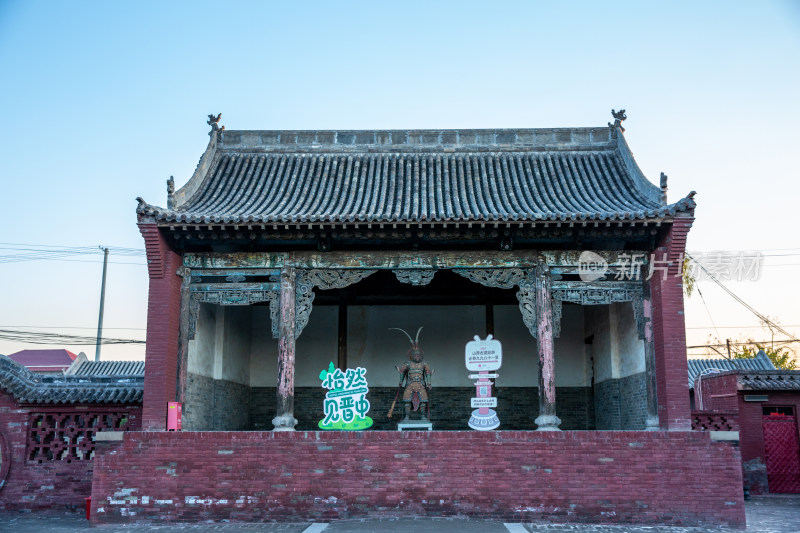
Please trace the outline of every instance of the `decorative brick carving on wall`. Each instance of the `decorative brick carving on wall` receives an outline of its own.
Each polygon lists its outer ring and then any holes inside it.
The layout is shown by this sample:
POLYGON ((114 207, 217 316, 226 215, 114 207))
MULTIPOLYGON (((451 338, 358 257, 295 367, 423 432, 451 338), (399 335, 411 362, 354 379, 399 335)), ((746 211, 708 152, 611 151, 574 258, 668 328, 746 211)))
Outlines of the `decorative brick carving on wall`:
POLYGON ((703 431, 739 431, 738 417, 737 413, 709 412, 693 411, 691 415, 692 425, 692 430, 703 431))
POLYGON ((129 412, 68 412, 66 413, 29 413, 29 428, 26 455, 27 460, 41 463, 45 461, 64 461, 68 462, 93 459, 95 450, 94 437, 96 432, 106 430, 125 431, 131 428, 129 412))

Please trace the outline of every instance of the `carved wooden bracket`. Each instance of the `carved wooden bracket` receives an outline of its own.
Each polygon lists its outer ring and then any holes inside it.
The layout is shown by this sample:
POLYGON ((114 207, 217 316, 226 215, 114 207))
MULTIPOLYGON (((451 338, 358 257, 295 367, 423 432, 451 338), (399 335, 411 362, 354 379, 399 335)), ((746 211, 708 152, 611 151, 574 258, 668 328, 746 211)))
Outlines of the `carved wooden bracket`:
MULTIPOLYGON (((314 295, 313 288, 317 287, 324 290, 328 290, 336 288, 343 288, 360 281, 377 271, 376 269, 315 269, 311 270, 297 269, 295 316, 295 338, 299 337, 309 320, 313 305, 314 295)), ((273 336, 277 332, 273 328, 273 336)))
POLYGON ((410 284, 416 286, 421 286, 428 285, 432 280, 436 272, 435 270, 407 269, 395 269, 393 272, 400 283, 410 284))
POLYGON ((519 288, 516 294, 519 304, 520 311, 525 325, 528 329, 530 333, 534 338, 538 338, 538 331, 536 315, 535 296, 536 291, 533 276, 531 276, 519 282, 519 288))
POLYGON ((526 271, 520 268, 498 268, 494 269, 453 269, 452 271, 476 283, 489 287, 508 289, 513 288, 526 278, 526 271))

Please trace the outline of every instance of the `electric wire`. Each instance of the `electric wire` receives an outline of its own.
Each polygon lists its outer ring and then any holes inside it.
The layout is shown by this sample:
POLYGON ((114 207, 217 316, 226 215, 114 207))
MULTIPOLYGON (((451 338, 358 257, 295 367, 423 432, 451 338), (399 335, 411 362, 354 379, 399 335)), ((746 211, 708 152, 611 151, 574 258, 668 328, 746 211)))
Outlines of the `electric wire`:
POLYGON ((700 269, 704 271, 707 276, 715 283, 733 298, 756 316, 766 325, 778 331, 783 334, 791 340, 795 342, 800 342, 800 339, 791 334, 778 324, 773 321, 768 317, 757 311, 729 289, 701 264, 695 260, 692 256, 687 253, 686 255, 689 259, 697 264, 700 269))
MULTIPOLYGON (((97 336, 90 337, 84 336, 32 331, 0 329, 0 339, 4 340, 34 344, 78 345, 95 345, 97 342, 97 336)), ((138 344, 145 344, 146 341, 134 339, 123 339, 103 337, 100 342, 109 345, 138 344)))

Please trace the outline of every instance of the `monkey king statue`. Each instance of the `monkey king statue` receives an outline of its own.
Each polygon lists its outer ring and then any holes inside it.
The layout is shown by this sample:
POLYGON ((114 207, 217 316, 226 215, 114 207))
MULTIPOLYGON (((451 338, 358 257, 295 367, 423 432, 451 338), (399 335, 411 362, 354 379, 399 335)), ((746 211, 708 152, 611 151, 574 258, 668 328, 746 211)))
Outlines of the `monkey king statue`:
POLYGON ((416 335, 416 339, 412 339, 408 333, 399 328, 390 328, 403 332, 408 338, 411 343, 411 347, 407 353, 410 360, 401 366, 396 366, 397 371, 402 375, 397 394, 387 415, 391 419, 400 390, 403 390, 404 416, 403 422, 410 421, 411 412, 420 411, 422 422, 427 422, 430 415, 428 392, 432 387, 431 377, 433 372, 428 365, 422 362, 424 355, 418 344, 419 334, 423 328, 421 326, 416 335), (425 411, 420 410, 420 404, 424 404, 425 411))

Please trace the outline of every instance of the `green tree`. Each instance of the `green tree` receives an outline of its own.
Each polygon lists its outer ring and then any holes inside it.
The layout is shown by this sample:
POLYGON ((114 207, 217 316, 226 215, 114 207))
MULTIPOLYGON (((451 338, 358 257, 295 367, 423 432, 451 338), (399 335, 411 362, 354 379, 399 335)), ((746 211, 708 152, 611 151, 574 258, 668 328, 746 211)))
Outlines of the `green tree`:
POLYGON ((749 339, 746 343, 737 344, 737 348, 732 354, 733 358, 738 359, 750 359, 755 357, 759 351, 763 350, 767 356, 772 362, 777 369, 794 370, 797 368, 797 362, 794 358, 792 352, 785 348, 777 348, 764 346, 749 339))
POLYGON ((682 277, 684 293, 687 298, 691 296, 695 288, 696 280, 694 276, 690 258, 688 256, 684 256, 681 273, 682 277))

